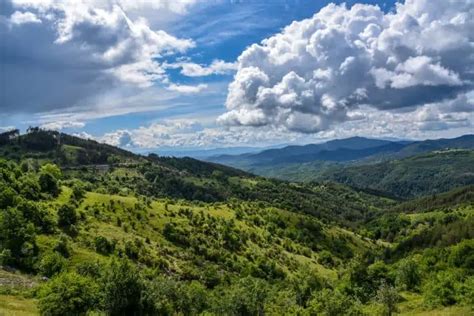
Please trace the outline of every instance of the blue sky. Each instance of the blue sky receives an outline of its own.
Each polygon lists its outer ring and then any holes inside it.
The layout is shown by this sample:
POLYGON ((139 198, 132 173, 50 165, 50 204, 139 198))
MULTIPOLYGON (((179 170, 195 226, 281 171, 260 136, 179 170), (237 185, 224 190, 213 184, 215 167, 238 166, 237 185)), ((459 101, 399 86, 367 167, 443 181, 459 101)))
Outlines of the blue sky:
POLYGON ((139 151, 173 147, 182 148, 206 148, 248 146, 269 146, 277 144, 318 142, 326 139, 358 135, 380 137, 417 138, 451 137, 472 132, 474 97, 473 89, 471 21, 462 18, 473 9, 472 1, 464 0, 455 6, 450 3, 431 4, 425 0, 410 0, 395 7, 395 1, 344 1, 329 5, 329 1, 206 1, 184 0, 179 1, 81 0, 72 3, 53 0, 3 0, 0 13, 0 34, 5 39, 0 42, 2 73, 0 130, 15 127, 23 130, 32 125, 56 129, 139 151), (427 39, 437 34, 453 39, 435 47, 427 39), (304 21, 286 29, 293 21, 304 21), (441 22, 447 27, 435 28, 441 22), (448 36, 454 28, 456 36, 448 36))

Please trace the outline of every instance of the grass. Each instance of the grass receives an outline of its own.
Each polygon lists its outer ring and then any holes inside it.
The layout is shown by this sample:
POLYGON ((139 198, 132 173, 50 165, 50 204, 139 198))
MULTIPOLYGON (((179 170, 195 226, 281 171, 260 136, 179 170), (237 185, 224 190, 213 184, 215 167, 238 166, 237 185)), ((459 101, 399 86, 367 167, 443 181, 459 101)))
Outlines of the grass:
POLYGON ((6 295, 0 295, 0 316, 26 316, 39 315, 36 305, 36 300, 24 298, 16 296, 6 295))
POLYGON ((419 310, 402 312, 398 315, 403 316, 473 316, 474 314, 474 310, 470 307, 461 307, 456 306, 452 307, 447 307, 434 310, 419 310))

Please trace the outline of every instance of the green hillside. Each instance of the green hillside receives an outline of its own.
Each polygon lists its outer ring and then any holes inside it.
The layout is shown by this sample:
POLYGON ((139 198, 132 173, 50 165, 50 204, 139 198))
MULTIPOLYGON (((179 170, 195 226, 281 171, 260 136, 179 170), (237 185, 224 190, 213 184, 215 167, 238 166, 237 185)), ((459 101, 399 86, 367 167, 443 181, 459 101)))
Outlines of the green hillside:
POLYGON ((320 161, 302 164, 290 164, 278 166, 258 168, 252 171, 265 176, 288 180, 305 182, 314 181, 325 181, 329 180, 359 188, 366 188, 381 191, 402 198, 408 198, 444 192, 459 186, 474 184, 474 150, 453 149, 451 150, 435 151, 398 160, 394 159, 376 163, 362 163, 346 165, 320 161))
POLYGON ((34 131, 11 139, 0 146, 4 158, 0 160, 0 308, 0 314, 13 315, 364 315, 380 315, 394 311, 408 315, 439 311, 460 315, 472 313, 474 292, 472 219, 474 214, 472 188, 433 197, 431 204, 423 200, 404 203, 337 184, 295 184, 258 177, 230 168, 189 159, 138 156, 119 149, 61 134, 61 141, 57 141, 57 133, 34 131), (31 138, 42 145, 31 149, 31 138))

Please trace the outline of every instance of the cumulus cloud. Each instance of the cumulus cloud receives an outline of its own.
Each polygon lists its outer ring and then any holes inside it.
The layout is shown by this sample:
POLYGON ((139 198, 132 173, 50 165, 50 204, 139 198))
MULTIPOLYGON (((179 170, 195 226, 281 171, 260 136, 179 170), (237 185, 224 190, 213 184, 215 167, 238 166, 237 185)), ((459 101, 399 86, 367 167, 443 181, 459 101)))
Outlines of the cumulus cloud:
POLYGON ((301 134, 295 133, 291 133, 281 130, 279 131, 273 128, 231 127, 225 128, 209 127, 203 126, 200 122, 190 119, 174 119, 139 127, 135 129, 119 130, 107 133, 98 137, 92 137, 90 134, 76 135, 85 138, 90 138, 102 142, 131 149, 137 149, 167 147, 202 147, 206 148, 217 147, 225 147, 243 145, 268 144, 279 142, 290 142, 299 138, 301 134))
MULTIPOLYGON (((357 4, 349 8, 344 5, 329 4, 311 18, 291 24, 275 35, 249 47, 238 57, 238 70, 230 86, 226 102, 227 112, 219 117, 219 122, 228 125, 261 126, 279 126, 291 131, 310 133, 328 130, 339 123, 348 122, 354 119, 354 111, 366 106, 381 111, 412 111, 427 104, 466 101, 465 95, 474 90, 474 19, 474 2, 467 0, 430 1, 426 0, 406 0, 404 4, 398 3, 394 12, 385 13, 377 6, 357 4)), ((468 107, 458 103, 457 108, 468 107)))
POLYGON ((208 85, 207 84, 191 85, 185 85, 171 84, 167 89, 171 91, 177 92, 185 94, 192 94, 199 93, 206 89, 207 89, 208 85))
POLYGON ((157 82, 166 85, 169 80, 162 65, 162 59, 172 54, 181 54, 194 47, 195 43, 190 39, 176 37, 162 30, 154 30, 146 19, 136 14, 129 14, 125 9, 137 11, 151 9, 164 9, 183 14, 195 1, 127 1, 102 0, 98 1, 86 0, 70 1, 48 0, 9 0, 0 14, 8 16, 11 22, 18 26, 11 28, 0 24, 2 60, 2 70, 9 79, 2 83, 1 96, 6 110, 36 112, 45 110, 71 107, 94 102, 91 98, 113 89, 131 87, 144 88, 149 87, 157 82), (34 28, 24 24, 36 23, 34 28))
POLYGON ((214 60, 211 64, 207 66, 194 63, 190 62, 180 62, 172 64, 167 65, 168 68, 181 68, 181 74, 190 77, 197 77, 215 75, 221 75, 228 74, 234 72, 237 68, 236 63, 232 63, 226 62, 222 60, 214 60))

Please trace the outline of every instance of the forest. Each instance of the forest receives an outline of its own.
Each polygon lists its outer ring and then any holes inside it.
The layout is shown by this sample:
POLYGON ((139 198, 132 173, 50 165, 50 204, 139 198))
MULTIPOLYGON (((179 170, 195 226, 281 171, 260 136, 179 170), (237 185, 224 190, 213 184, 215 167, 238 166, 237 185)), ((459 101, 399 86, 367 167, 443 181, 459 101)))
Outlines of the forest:
MULTIPOLYGON (((353 182, 339 178, 301 183, 265 178, 232 168, 188 158, 174 158, 155 155, 141 156, 121 149, 61 133, 32 128, 23 136, 16 131, 0 135, 0 315, 351 315, 472 315, 474 311, 474 187, 460 178, 455 184, 440 186, 439 192, 407 191, 410 186, 417 188, 426 181, 412 169, 403 169, 404 176, 395 193, 392 187, 377 185, 378 189, 361 180, 367 175, 355 167, 351 170, 353 182)), ((452 171, 473 172, 472 165, 463 164, 462 168, 452 166, 452 171)), ((449 155, 472 155, 461 151, 451 151, 449 155)), ((374 174, 388 168, 372 168, 374 174)), ((438 153, 423 155, 428 160, 438 153)))

